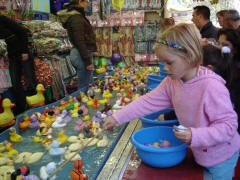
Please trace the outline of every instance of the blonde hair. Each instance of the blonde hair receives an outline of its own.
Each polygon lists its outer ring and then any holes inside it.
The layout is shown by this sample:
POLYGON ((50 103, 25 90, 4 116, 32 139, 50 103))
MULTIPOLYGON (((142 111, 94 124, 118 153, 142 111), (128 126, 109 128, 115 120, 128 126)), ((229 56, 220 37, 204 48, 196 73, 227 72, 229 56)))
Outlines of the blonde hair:
POLYGON ((158 40, 162 40, 177 44, 177 45, 182 46, 187 50, 183 51, 161 43, 156 43, 153 48, 155 52, 156 53, 159 49, 163 48, 167 48, 167 50, 171 51, 175 54, 180 56, 187 60, 189 64, 195 67, 196 66, 200 65, 202 62, 203 55, 202 54, 202 48, 200 44, 200 40, 201 36, 199 31, 194 24, 190 24, 182 23, 168 29, 158 36, 158 40))

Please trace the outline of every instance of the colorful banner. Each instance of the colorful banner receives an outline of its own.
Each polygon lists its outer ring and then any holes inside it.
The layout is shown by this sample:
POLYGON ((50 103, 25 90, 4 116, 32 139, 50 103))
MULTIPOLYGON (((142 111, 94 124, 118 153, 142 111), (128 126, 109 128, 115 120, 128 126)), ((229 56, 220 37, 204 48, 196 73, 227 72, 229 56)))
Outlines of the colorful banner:
POLYGON ((50 0, 32 0, 32 11, 35 12, 48 13, 49 15, 50 11, 50 0))

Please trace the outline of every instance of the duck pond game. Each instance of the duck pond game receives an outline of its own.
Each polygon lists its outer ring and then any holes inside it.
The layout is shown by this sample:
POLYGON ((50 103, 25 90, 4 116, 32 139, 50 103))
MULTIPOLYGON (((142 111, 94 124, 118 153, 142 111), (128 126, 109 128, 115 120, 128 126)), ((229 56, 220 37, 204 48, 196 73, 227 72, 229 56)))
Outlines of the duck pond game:
POLYGON ((146 89, 146 85, 141 79, 145 79, 151 70, 151 68, 143 68, 137 69, 131 68, 115 69, 113 76, 107 76, 102 79, 97 79, 94 85, 91 86, 87 94, 77 91, 62 99, 54 103, 29 110, 22 114, 16 117, 16 124, 1 133, 0 142, 0 180, 9 179, 10 175, 15 173, 18 168, 21 172, 19 175, 31 180, 55 178, 61 180, 71 179, 70 174, 74 169, 74 160, 81 160, 82 166, 82 172, 86 173, 89 179, 96 179, 112 151, 128 124, 117 126, 109 130, 102 130, 102 125, 106 117, 110 116, 113 112, 119 110, 128 103, 140 96, 139 92, 143 92, 142 88, 146 89), (48 176, 61 166, 63 167, 56 174, 56 176, 48 176), (23 172, 25 172, 27 167, 30 169, 30 175, 24 176, 23 172), (65 165, 65 162, 71 158, 75 154, 74 158, 65 165), (81 152, 77 154, 75 153, 82 148, 81 152))

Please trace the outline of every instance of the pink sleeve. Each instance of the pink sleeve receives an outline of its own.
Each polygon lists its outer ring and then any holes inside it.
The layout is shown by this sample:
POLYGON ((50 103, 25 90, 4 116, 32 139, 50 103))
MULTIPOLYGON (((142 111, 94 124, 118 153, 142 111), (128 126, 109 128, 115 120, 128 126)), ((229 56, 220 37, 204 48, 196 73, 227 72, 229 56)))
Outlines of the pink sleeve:
POLYGON ((169 81, 171 81, 167 78, 166 77, 163 81, 157 88, 143 96, 139 97, 139 98, 132 102, 122 109, 113 114, 113 116, 119 124, 121 124, 144 116, 164 109, 173 107, 170 99, 169 94, 167 89, 169 89, 169 81))
POLYGON ((195 128, 191 128, 192 136, 191 147, 196 147, 203 146, 207 147, 230 141, 234 135, 237 131, 238 124, 237 120, 237 116, 233 108, 227 88, 221 83, 214 81, 214 83, 209 83, 204 99, 205 99, 204 110, 203 112, 206 119, 210 123, 208 127, 195 128))

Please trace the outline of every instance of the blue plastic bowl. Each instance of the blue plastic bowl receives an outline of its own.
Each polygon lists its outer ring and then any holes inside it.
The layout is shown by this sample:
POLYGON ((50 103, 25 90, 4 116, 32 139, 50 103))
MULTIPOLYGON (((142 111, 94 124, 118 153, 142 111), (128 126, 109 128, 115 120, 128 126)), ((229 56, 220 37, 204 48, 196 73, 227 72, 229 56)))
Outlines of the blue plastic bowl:
POLYGON ((154 89, 162 82, 165 77, 166 76, 151 75, 149 75, 147 76, 148 80, 148 84, 147 82, 148 88, 149 90, 153 90, 154 89))
POLYGON ((131 140, 132 144, 136 147, 136 151, 140 159, 145 163, 153 167, 166 168, 174 166, 180 163, 185 159, 187 152, 187 145, 175 137, 172 127, 162 126, 158 126, 160 127, 151 127, 143 129, 137 131, 132 135, 131 140), (165 148, 159 148, 151 147, 144 145, 145 143, 149 144, 153 144, 155 142, 160 140, 167 140, 171 143, 171 147, 165 148))
POLYGON ((176 120, 168 120, 160 121, 156 119, 160 116, 158 115, 164 114, 173 110, 174 109, 166 109, 161 111, 142 117, 143 118, 138 118, 140 119, 142 123, 142 127, 144 128, 156 126, 170 126, 172 127, 174 125, 179 125, 179 124, 178 120, 174 119, 176 120))
POLYGON ((159 63, 159 67, 161 76, 165 76, 166 78, 167 74, 166 71, 164 69, 164 64, 160 62, 159 63))

